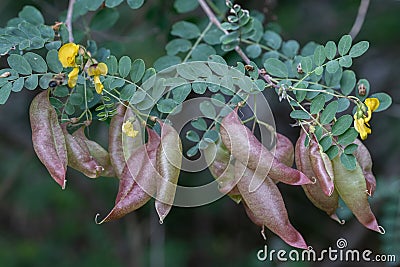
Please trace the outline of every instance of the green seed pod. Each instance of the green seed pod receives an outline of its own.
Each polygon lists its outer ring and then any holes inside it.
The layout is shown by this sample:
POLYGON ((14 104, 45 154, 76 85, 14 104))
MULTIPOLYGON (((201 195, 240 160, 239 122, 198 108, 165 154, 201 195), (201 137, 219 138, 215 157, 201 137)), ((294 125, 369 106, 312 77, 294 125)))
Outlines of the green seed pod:
POLYGON ((347 206, 353 213, 360 223, 364 225, 367 228, 380 233, 383 233, 383 229, 379 226, 375 217, 371 210, 370 206, 368 202, 368 196, 366 192, 367 188, 365 178, 362 171, 361 167, 357 163, 356 169, 351 171, 347 170, 343 165, 340 160, 339 155, 332 160, 333 164, 335 179, 334 178, 335 187, 339 194, 347 206))
POLYGON ((124 105, 120 104, 117 108, 117 114, 114 115, 110 122, 109 131, 109 151, 111 163, 118 177, 122 174, 126 161, 135 150, 142 145, 143 141, 141 135, 141 126, 138 119, 136 119, 131 109, 127 109, 124 105), (122 129, 123 123, 127 120, 125 119, 130 119, 133 123, 133 127, 138 130, 138 135, 134 138, 128 137, 123 134, 122 129))
POLYGON ((161 126, 161 138, 160 145, 157 152, 157 159, 156 164, 157 170, 160 176, 157 182, 157 195, 155 203, 155 207, 160 219, 161 224, 170 211, 175 197, 177 181, 179 177, 182 159, 182 144, 178 134, 172 126, 159 120, 158 121, 161 126))
POLYGON ((262 145, 246 126, 242 124, 237 114, 237 109, 228 114, 222 121, 222 124, 220 130, 222 141, 234 157, 249 168, 263 174, 268 174, 268 176, 274 180, 280 181, 288 184, 297 185, 311 183, 311 182, 304 174, 297 170, 289 167, 277 160, 269 150, 262 145))
POLYGON ((39 159, 43 163, 54 180, 64 189, 66 184, 66 174, 68 158, 66 144, 64 134, 58 121, 58 117, 56 112, 49 100, 48 91, 43 91, 34 98, 30 106, 30 120, 32 132, 32 137, 33 147, 39 159))
POLYGON ((330 196, 326 195, 321 187, 320 182, 316 179, 316 175, 313 170, 309 152, 309 147, 306 147, 304 144, 306 137, 306 133, 302 130, 298 139, 296 143, 295 150, 295 160, 297 168, 310 178, 316 181, 314 184, 301 185, 308 199, 318 208, 325 212, 333 219, 340 223, 344 222, 340 221, 335 213, 338 207, 338 194, 335 189, 330 196))
POLYGON ((109 153, 99 144, 96 142, 88 139, 85 134, 84 131, 85 127, 81 127, 71 135, 75 136, 73 137, 79 138, 85 142, 89 150, 90 154, 98 163, 102 168, 100 175, 100 176, 107 177, 116 177, 113 167, 111 164, 109 153))
POLYGON ((71 135, 67 130, 67 124, 62 124, 61 127, 65 137, 68 157, 68 166, 82 173, 90 178, 95 178, 99 177, 100 173, 102 172, 103 168, 91 155, 87 145, 84 140, 78 137, 71 135))
POLYGON ((256 219, 252 219, 258 224, 261 223, 284 240, 288 244, 298 248, 307 249, 307 246, 301 234, 291 225, 283 199, 279 190, 275 183, 268 177, 262 177, 247 167, 237 160, 235 163, 235 174, 240 177, 237 185, 244 201, 256 219), (255 191, 250 191, 250 184, 253 179, 262 180, 261 184, 255 191))
POLYGON ((134 152, 128 160, 121 175, 119 186, 119 190, 116 199, 114 208, 110 212, 99 224, 118 219, 135 210, 141 207, 147 203, 155 192, 155 181, 158 174, 154 167, 156 163, 156 154, 161 140, 155 131, 148 129, 148 134, 149 136, 147 144, 140 147, 136 150, 134 152))
POLYGON ((374 175, 372 171, 372 159, 370 154, 366 146, 358 139, 356 139, 354 143, 358 145, 356 152, 355 151, 355 156, 360 166, 361 167, 366 180, 368 195, 371 196, 374 194, 376 186, 376 180, 374 175))

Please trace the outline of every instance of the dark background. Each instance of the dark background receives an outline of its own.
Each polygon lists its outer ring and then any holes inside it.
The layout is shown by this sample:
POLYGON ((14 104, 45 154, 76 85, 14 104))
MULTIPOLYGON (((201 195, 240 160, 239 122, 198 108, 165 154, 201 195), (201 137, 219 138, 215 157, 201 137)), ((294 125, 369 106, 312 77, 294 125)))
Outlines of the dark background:
MULTIPOLYGON (((346 266, 346 262, 259 262, 255 254, 266 245, 257 227, 250 222, 242 208, 226 197, 208 205, 196 208, 174 208, 163 225, 159 225, 152 202, 135 212, 118 221, 99 226, 94 223, 95 213, 105 215, 112 207, 118 184, 114 179, 103 178, 91 180, 72 170, 68 172, 67 190, 62 191, 50 177, 33 152, 28 114, 29 103, 37 92, 24 90, 18 94, 13 93, 5 106, 0 106, 0 266, 74 266, 78 267, 89 266, 346 266)), ((374 254, 395 254, 400 261, 400 167, 399 160, 400 108, 399 104, 400 84, 400 16, 400 2, 392 0, 376 0, 371 3, 364 25, 355 41, 368 40, 371 46, 367 54, 355 60, 354 68, 359 78, 368 78, 373 92, 383 91, 392 95, 394 105, 386 112, 374 114, 372 122, 373 133, 366 142, 374 160, 374 170, 378 180, 378 191, 371 200, 372 209, 387 232, 383 236, 365 229, 344 207, 339 210, 341 216, 347 220, 346 225, 340 225, 328 218, 323 212, 312 206, 299 187, 280 186, 292 222, 314 249, 320 251, 329 247, 336 248, 336 241, 340 238, 346 238, 349 248, 370 249, 374 254)), ((265 13, 268 21, 277 21, 281 26, 284 39, 297 39, 302 46, 311 40, 324 44, 328 40, 337 41, 342 35, 349 32, 357 13, 359 1, 340 0, 336 1, 292 1, 240 1, 244 8, 255 9, 265 13)), ((172 5, 173 1, 149 0, 139 11, 132 11, 124 5, 120 6, 120 20, 111 31, 91 33, 92 37, 108 48, 118 56, 126 54, 134 58, 143 58, 148 66, 165 53, 163 49, 170 38, 168 33, 173 22, 188 16, 197 19, 204 15, 200 9, 186 15, 177 14, 172 5)), ((39 8, 45 16, 46 24, 53 24, 67 7, 67 1, 52 0, 20 1, 1 0, 0 5, 0 26, 4 27, 8 19, 15 17, 25 4, 31 4, 39 8)), ((273 99, 270 103, 277 122, 277 128, 295 141, 299 130, 289 126, 289 107, 273 99)), ((268 248, 291 250, 279 239, 268 231, 268 248)), ((106 145, 106 129, 95 123, 91 136, 106 145)), ((77 27, 83 27, 85 21, 80 21, 77 27)), ((386 266, 376 262, 370 266, 386 266)))

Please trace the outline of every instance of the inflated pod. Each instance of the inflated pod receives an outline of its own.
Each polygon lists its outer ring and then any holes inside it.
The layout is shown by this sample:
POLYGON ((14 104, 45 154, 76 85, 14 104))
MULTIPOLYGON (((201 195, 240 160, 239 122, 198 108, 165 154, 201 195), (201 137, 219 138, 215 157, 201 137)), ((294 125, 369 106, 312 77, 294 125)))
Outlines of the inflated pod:
POLYGON ((273 154, 266 148, 262 145, 246 126, 242 124, 237 114, 237 109, 236 109, 230 113, 222 120, 222 124, 220 130, 221 137, 224 144, 235 158, 249 168, 263 174, 267 174, 271 178, 288 184, 297 185, 311 183, 311 182, 304 174, 297 170, 287 166, 275 158, 273 154))
POLYGON ((97 161, 100 166, 102 166, 102 170, 100 174, 100 176, 107 177, 116 177, 113 167, 111 164, 109 153, 99 144, 96 142, 87 138, 84 132, 85 127, 81 127, 71 135, 75 137, 79 138, 85 142, 89 150, 91 156, 97 161))
POLYGON ((316 178, 324 193, 329 196, 333 193, 334 189, 334 185, 333 180, 334 178, 333 173, 333 169, 332 164, 327 154, 322 151, 317 141, 312 137, 309 144, 309 157, 311 161, 311 165, 315 174, 316 178))
POLYGON ((51 104, 49 100, 48 91, 43 91, 36 96, 32 101, 29 112, 32 132, 32 141, 34 150, 41 162, 43 163, 53 179, 64 189, 66 184, 66 175, 68 158, 66 144, 64 134, 58 121, 58 117, 56 111, 51 104))
POLYGON ((156 164, 157 170, 160 176, 157 182, 157 193, 155 202, 155 206, 161 224, 170 211, 175 197, 176 189, 181 167, 182 157, 182 144, 179 135, 172 126, 159 120, 158 121, 161 126, 161 138, 159 147, 157 151, 156 164))
POLYGON ((282 134, 278 133, 276 133, 277 142, 276 143, 275 158, 277 159, 284 164, 289 167, 293 167, 292 166, 294 162, 294 147, 292 143, 289 138, 288 138, 282 134))
POLYGON ((307 246, 301 234, 291 225, 283 199, 279 190, 275 183, 268 177, 261 177, 256 173, 237 160, 235 163, 235 174, 239 176, 238 187, 244 201, 254 216, 253 220, 258 224, 261 223, 284 240, 288 244, 298 248, 307 249, 307 246), (264 180, 257 189, 253 191, 248 190, 253 179, 264 180))
POLYGON ((142 145, 143 141, 141 135, 141 126, 139 121, 135 116, 131 109, 127 108, 123 105, 119 104, 117 108, 117 113, 112 118, 110 122, 109 131, 109 152, 111 163, 118 177, 122 174, 126 161, 135 150, 142 145), (130 118, 133 122, 133 127, 138 130, 138 135, 134 138, 128 137, 123 135, 122 129, 123 123, 130 118))
POLYGON ((68 166, 80 172, 90 178, 95 178, 99 177, 104 168, 92 157, 85 141, 78 137, 70 134, 67 129, 67 124, 62 124, 61 126, 65 137, 68 157, 68 166))
POLYGON ((301 185, 308 199, 318 208, 325 212, 333 219, 339 222, 341 222, 337 217, 335 213, 338 207, 338 194, 335 189, 330 196, 326 195, 323 191, 319 182, 316 178, 316 175, 313 170, 309 154, 309 147, 306 147, 304 144, 306 137, 306 133, 303 131, 301 131, 295 147, 295 160, 297 168, 310 178, 316 181, 314 184, 301 185))
POLYGON ((347 170, 341 162, 339 155, 332 160, 333 164, 335 179, 334 178, 335 187, 341 197, 347 206, 352 212, 361 224, 362 224, 369 229, 382 233, 383 231, 379 226, 375 217, 372 211, 368 202, 368 196, 366 192, 367 188, 366 183, 361 167, 357 163, 355 170, 347 170))
POLYGON ((356 139, 354 143, 358 145, 356 152, 355 151, 355 156, 363 172, 366 182, 368 193, 371 197, 374 194, 376 186, 376 180, 374 175, 372 171, 372 159, 370 154, 367 148, 360 140, 356 139))
POLYGON ((114 207, 110 212, 100 223, 118 219, 135 210, 141 207, 149 201, 154 194, 156 189, 155 186, 155 182, 157 175, 157 171, 154 167, 156 162, 156 154, 161 140, 155 131, 148 129, 149 138, 147 144, 143 145, 136 150, 134 152, 127 161, 121 176, 119 184, 119 188, 114 207))

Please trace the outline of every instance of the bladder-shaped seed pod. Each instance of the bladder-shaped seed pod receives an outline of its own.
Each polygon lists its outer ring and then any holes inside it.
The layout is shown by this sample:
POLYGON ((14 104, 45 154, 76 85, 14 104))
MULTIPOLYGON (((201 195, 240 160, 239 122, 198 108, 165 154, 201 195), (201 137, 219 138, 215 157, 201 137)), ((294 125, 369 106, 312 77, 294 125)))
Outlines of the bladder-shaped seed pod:
POLYGON ((222 141, 234 157, 249 168, 266 175, 275 180, 294 185, 306 184, 311 182, 304 174, 297 170, 287 166, 275 158, 271 152, 267 148, 262 145, 246 126, 242 124, 237 114, 237 109, 236 109, 230 113, 222 120, 222 124, 220 130, 222 141))
POLYGON ((124 105, 120 104, 117 108, 117 114, 114 115, 110 122, 109 131, 109 151, 111 163, 118 177, 122 174, 126 161, 135 150, 142 145, 142 137, 140 136, 141 130, 140 122, 135 117, 131 109, 125 107, 124 105), (133 127, 138 130, 138 135, 134 138, 129 137, 123 135, 122 128, 124 122, 127 119, 132 118, 133 127))
POLYGON ((148 129, 148 134, 149 136, 147 144, 140 146, 128 159, 120 178, 119 188, 114 207, 111 211, 99 224, 118 219, 135 210, 141 207, 149 201, 155 192, 155 181, 158 174, 155 168, 156 160, 156 154, 160 143, 160 139, 156 132, 148 129))
POLYGON ((369 229, 382 233, 385 231, 379 226, 375 217, 372 211, 368 202, 368 196, 366 192, 367 188, 366 183, 361 167, 357 163, 355 170, 347 170, 341 162, 339 156, 338 156, 333 159, 333 164, 335 179, 334 178, 335 187, 341 197, 347 206, 352 212, 361 224, 362 224, 369 229))
POLYGON ((302 130, 298 139, 296 143, 295 150, 295 160, 297 168, 310 178, 315 180, 316 182, 312 184, 302 185, 302 187, 308 199, 318 208, 325 212, 333 219, 341 223, 343 222, 340 221, 335 213, 338 207, 338 194, 335 189, 330 196, 326 195, 323 191, 319 182, 316 178, 311 162, 309 152, 309 147, 306 147, 304 144, 306 137, 306 133, 302 130))
POLYGON ((239 161, 235 161, 235 174, 241 176, 237 186, 242 196, 243 200, 255 217, 254 221, 258 224, 261 223, 284 240, 289 245, 299 248, 307 249, 307 246, 301 234, 291 225, 283 199, 279 190, 275 183, 268 177, 258 177, 254 171, 248 168, 239 161), (254 191, 250 192, 249 188, 250 184, 253 179, 263 180, 260 186, 254 191))
POLYGON ((278 133, 276 133, 277 142, 276 143, 275 158, 287 166, 290 167, 293 165, 294 161, 294 147, 292 143, 289 138, 288 138, 282 134, 278 133))
POLYGON ((177 183, 179 177, 182 159, 182 144, 178 134, 172 126, 159 120, 158 121, 161 126, 161 138, 160 145, 157 152, 157 157, 156 164, 157 170, 160 176, 157 182, 157 192, 155 206, 161 224, 170 211, 175 197, 177 183))
POLYGON ((64 189, 66 182, 66 174, 68 158, 64 134, 58 121, 57 113, 50 103, 48 95, 48 91, 43 91, 36 96, 32 101, 29 112, 30 114, 30 120, 32 132, 32 140, 34 149, 39 159, 43 163, 54 180, 64 189))
POLYGON ((354 143, 358 145, 357 149, 355 153, 355 156, 363 172, 366 182, 368 193, 371 197, 374 194, 376 186, 376 180, 374 175, 372 171, 372 159, 370 154, 366 146, 358 139, 356 139, 354 143))
POLYGON ((84 132, 85 127, 81 127, 72 134, 74 137, 79 138, 85 142, 89 150, 90 154, 98 163, 102 168, 99 168, 100 174, 100 176, 107 177, 116 177, 113 167, 111 164, 109 153, 99 144, 96 142, 87 138, 84 132))
POLYGON ((332 194, 334 190, 333 175, 333 169, 332 164, 327 154, 322 151, 317 141, 312 137, 309 144, 309 157, 311 161, 311 165, 318 181, 324 193, 328 196, 332 194))
POLYGON ((103 168, 91 155, 87 145, 85 141, 78 137, 72 135, 68 132, 67 128, 67 124, 63 124, 61 125, 65 138, 68 157, 68 166, 82 173, 90 178, 97 178, 102 173, 103 168))

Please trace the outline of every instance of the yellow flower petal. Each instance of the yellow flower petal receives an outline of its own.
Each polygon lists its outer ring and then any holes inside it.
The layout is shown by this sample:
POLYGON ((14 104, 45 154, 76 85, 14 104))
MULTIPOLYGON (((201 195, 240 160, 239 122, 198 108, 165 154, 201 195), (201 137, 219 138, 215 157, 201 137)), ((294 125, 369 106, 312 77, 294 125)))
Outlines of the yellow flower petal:
POLYGON ((92 65, 89 67, 87 72, 89 76, 93 76, 106 75, 108 71, 108 68, 106 64, 101 62, 101 63, 96 64, 92 65))
POLYGON ((68 75, 68 86, 71 88, 75 87, 78 79, 79 70, 80 69, 76 67, 76 68, 73 69, 68 75))
POLYGON ((127 121, 123 123, 122 128, 122 132, 128 136, 132 138, 135 138, 137 136, 138 132, 137 130, 134 130, 133 125, 131 121, 127 121))
POLYGON ((104 88, 104 87, 100 80, 100 76, 94 76, 94 82, 96 91, 98 94, 102 94, 102 92, 104 88))
POLYGON ((363 118, 359 118, 354 120, 354 126, 357 132, 359 132, 361 139, 364 140, 367 138, 368 134, 371 134, 372 131, 371 130, 368 126, 369 126, 364 120, 363 118))
POLYGON ((371 112, 373 112, 379 107, 380 103, 378 98, 367 98, 364 102, 365 104, 371 112))
POLYGON ((77 45, 74 43, 66 43, 68 44, 64 44, 59 50, 58 53, 58 57, 61 63, 64 68, 69 67, 76 67, 75 58, 78 54, 79 50, 79 45, 77 45))

